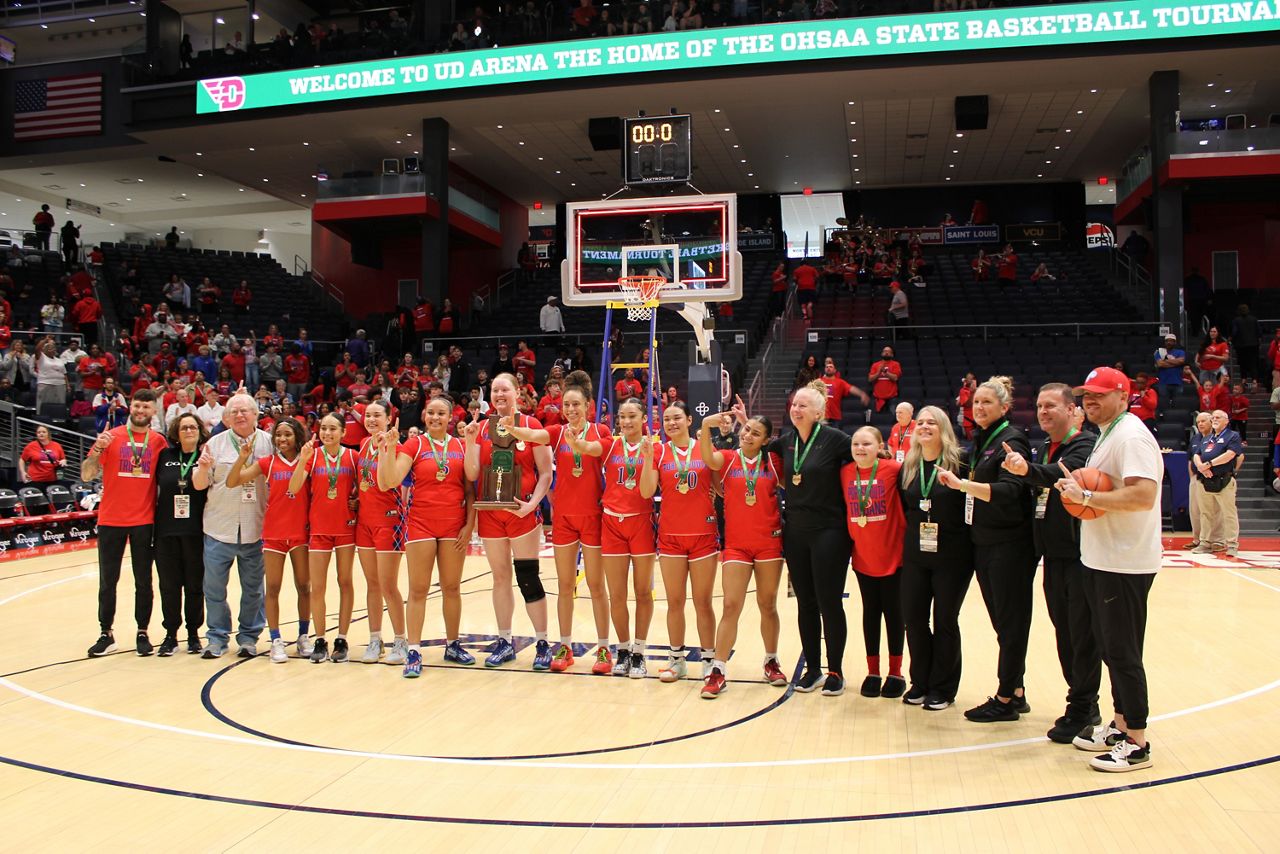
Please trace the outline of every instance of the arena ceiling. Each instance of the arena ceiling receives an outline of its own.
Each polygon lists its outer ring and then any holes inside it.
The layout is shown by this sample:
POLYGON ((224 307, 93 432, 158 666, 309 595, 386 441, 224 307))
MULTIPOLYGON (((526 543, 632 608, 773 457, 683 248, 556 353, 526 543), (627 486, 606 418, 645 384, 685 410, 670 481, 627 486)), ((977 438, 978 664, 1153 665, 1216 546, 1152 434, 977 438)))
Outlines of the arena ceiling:
POLYGON ((352 169, 378 169, 381 159, 419 153, 421 119, 439 116, 451 124, 450 160, 524 204, 600 197, 619 189, 619 152, 593 152, 586 131, 589 117, 679 111, 694 115, 694 184, 704 192, 792 192, 808 186, 818 190, 1027 182, 1083 181, 1112 175, 1148 137, 1147 79, 1156 70, 1177 69, 1182 73, 1182 116, 1246 114, 1251 125, 1280 110, 1280 45, 1192 51, 1089 58, 1018 60, 783 73, 658 83, 639 76, 633 84, 378 106, 376 102, 307 115, 212 117, 196 126, 138 132, 139 146, 99 149, 90 163, 82 153, 0 160, 0 191, 17 199, 58 202, 69 196, 101 207, 119 221, 154 230, 176 220, 190 227, 267 227, 303 231, 315 192, 315 173, 322 168, 334 177, 352 169), (989 128, 957 135, 952 119, 955 96, 989 94, 989 128))

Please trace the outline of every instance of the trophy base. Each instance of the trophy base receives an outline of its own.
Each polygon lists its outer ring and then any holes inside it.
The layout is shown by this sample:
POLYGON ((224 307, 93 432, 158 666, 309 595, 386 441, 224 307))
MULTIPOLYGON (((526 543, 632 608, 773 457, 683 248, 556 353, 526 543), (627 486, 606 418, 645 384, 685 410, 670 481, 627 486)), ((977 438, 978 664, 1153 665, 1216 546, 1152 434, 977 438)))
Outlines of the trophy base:
POLYGON ((486 500, 474 502, 473 506, 478 510, 498 510, 513 511, 519 509, 520 505, 514 501, 486 500))

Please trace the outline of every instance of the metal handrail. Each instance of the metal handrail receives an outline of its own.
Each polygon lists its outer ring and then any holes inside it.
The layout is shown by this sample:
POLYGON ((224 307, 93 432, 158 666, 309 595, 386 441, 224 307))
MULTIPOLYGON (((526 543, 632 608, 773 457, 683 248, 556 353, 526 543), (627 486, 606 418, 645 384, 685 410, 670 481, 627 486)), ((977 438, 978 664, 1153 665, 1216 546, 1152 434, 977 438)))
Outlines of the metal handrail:
MULTIPOLYGON (((1152 329, 1157 331, 1167 324, 1157 321, 1123 321, 1118 322, 1013 323, 1009 324, 952 324, 912 325, 906 328, 914 334, 927 331, 960 329, 974 331, 980 330, 985 341, 991 334, 1015 330, 1033 330, 1066 329, 1074 330, 1077 341, 1084 330, 1096 328, 1103 331, 1120 327, 1152 329)), ((895 327, 883 326, 852 326, 848 327, 809 327, 808 333, 833 333, 870 332, 892 337, 895 327)))
POLYGON ((295 276, 306 276, 310 271, 307 260, 296 254, 293 255, 293 268, 295 276))

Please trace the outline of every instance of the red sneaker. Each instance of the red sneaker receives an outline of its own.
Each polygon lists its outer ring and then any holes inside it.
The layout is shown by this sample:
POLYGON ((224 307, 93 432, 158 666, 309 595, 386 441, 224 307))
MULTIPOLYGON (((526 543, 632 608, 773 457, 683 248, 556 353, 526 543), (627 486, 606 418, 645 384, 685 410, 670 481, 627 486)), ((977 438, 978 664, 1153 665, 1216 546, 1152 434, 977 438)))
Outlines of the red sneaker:
POLYGON ((789 680, 782 670, 776 659, 769 659, 764 666, 764 677, 766 682, 775 687, 787 687, 789 680))
POLYGON ((717 669, 713 669, 705 680, 701 693, 701 697, 705 699, 714 699, 728 687, 724 674, 717 669))
POLYGON ((563 672, 574 664, 574 658, 570 646, 566 644, 560 644, 554 656, 549 669, 554 672, 563 672))
POLYGON ((613 664, 613 659, 610 650, 606 647, 600 647, 597 649, 596 660, 591 669, 592 674, 597 675, 611 675, 613 664))

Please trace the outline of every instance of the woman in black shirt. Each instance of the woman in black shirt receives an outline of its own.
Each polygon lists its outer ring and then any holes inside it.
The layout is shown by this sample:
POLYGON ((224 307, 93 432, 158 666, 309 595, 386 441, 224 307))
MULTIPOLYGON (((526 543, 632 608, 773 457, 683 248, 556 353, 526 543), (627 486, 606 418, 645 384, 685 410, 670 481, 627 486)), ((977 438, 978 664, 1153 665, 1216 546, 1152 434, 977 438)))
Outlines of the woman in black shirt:
POLYGON ((178 647, 177 633, 182 624, 184 612, 187 632, 187 653, 194 654, 201 652, 199 632, 204 616, 203 583, 203 542, 202 519, 208 490, 195 489, 191 476, 208 434, 199 417, 189 413, 181 416, 169 425, 168 436, 170 446, 159 455, 155 520, 155 560, 158 572, 165 637, 158 649, 159 656, 171 656, 178 647))
POLYGON ((783 526, 784 553, 797 602, 799 631, 807 669, 794 688, 800 692, 811 692, 821 686, 823 695, 834 696, 843 693, 842 659, 847 633, 843 598, 852 545, 844 515, 845 506, 840 478, 840 467, 852 461, 850 437, 838 429, 823 425, 826 404, 825 393, 807 385, 794 392, 789 412, 793 427, 768 447, 783 458, 785 503, 783 526), (821 665, 821 639, 825 636, 828 670, 824 681, 821 665))
POLYGON ((935 406, 924 406, 917 416, 914 434, 900 474, 900 488, 906 519, 901 585, 904 618, 909 648, 911 685, 903 702, 937 712, 953 705, 961 675, 961 641, 958 616, 973 575, 973 549, 969 528, 964 522, 964 495, 942 484, 939 475, 943 470, 964 476, 968 471, 947 414, 935 406))
POLYGON ((993 377, 978 387, 973 398, 974 420, 977 426, 969 459, 970 474, 968 481, 946 471, 940 477, 946 486, 965 492, 965 516, 971 527, 977 579, 998 641, 998 689, 986 702, 965 712, 966 719, 976 722, 1015 721, 1030 711, 1023 685, 1032 610, 1032 590, 1037 561, 1033 541, 1031 495, 1025 481, 1002 469, 1007 447, 1029 458, 1031 450, 1024 432, 1011 426, 1007 416, 1012 404, 1012 380, 1007 377, 993 377))

